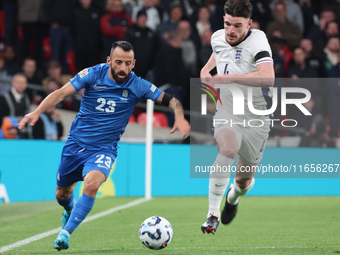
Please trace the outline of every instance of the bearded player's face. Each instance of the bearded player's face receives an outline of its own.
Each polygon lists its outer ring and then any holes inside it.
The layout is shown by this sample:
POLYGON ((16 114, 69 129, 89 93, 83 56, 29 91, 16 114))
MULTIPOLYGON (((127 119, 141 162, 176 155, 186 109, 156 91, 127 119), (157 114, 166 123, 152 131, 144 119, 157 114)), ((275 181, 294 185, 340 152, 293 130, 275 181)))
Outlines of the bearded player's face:
POLYGON ((115 48, 111 54, 111 55, 112 56, 107 58, 107 62, 110 66, 110 71, 111 77, 116 83, 120 84, 124 83, 128 78, 132 70, 135 65, 134 54, 133 50, 131 50, 127 52, 122 49, 122 48, 118 47, 116 48, 115 48))
POLYGON ((224 26, 226 35, 226 39, 229 44, 231 45, 235 45, 241 42, 245 37, 248 32, 250 27, 252 23, 252 20, 247 19, 243 17, 236 17, 230 16, 232 15, 225 14, 224 19, 224 26))

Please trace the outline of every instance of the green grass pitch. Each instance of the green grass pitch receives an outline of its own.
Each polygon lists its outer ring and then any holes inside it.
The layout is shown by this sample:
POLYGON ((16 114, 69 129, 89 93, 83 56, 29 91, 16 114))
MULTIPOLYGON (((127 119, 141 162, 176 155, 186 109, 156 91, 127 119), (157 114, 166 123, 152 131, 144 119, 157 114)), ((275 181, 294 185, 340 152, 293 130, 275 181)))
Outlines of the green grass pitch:
MULTIPOLYGON (((208 197, 168 197, 156 198, 138 205, 80 225, 72 235, 70 241, 70 248, 59 253, 52 248, 57 233, 8 251, 1 254, 150 254, 333 254, 340 253, 340 197, 258 197, 246 196, 241 199, 237 216, 231 224, 227 226, 220 225, 215 235, 203 235, 200 229, 201 224, 205 221, 208 204, 208 197), (167 248, 157 251, 150 250, 143 246, 138 237, 138 231, 141 223, 147 218, 154 215, 160 215, 169 220, 174 230, 174 235, 171 243, 167 248)), ((61 217, 62 209, 55 201, 43 202, 0 204, 0 248, 61 226, 61 217)), ((118 198, 111 198, 97 199, 94 207, 90 215, 130 202, 137 198, 118 198)))

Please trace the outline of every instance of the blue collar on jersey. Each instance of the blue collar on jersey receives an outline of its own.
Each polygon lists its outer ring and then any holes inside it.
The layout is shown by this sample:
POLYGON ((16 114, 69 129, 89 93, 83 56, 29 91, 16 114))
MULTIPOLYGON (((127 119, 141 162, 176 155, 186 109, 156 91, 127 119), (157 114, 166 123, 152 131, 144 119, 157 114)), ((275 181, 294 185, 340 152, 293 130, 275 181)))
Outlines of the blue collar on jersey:
MULTIPOLYGON (((247 39, 250 35, 252 31, 249 29, 247 34, 242 41, 237 44, 231 45, 230 43, 230 46, 234 47, 240 44, 247 39)), ((227 40, 225 41, 229 44, 227 41, 227 40)))

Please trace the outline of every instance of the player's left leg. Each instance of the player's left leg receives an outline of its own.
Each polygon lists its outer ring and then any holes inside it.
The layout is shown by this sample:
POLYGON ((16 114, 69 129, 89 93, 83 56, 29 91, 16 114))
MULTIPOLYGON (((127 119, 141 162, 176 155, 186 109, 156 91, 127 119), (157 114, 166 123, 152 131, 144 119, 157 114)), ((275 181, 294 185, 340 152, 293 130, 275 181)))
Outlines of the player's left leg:
POLYGON ((207 219, 201 227, 202 233, 215 234, 216 231, 219 224, 220 214, 220 206, 226 190, 229 183, 230 173, 230 168, 233 164, 235 157, 236 157, 241 139, 235 130, 219 130, 215 129, 216 139, 217 144, 219 153, 211 169, 209 183, 209 210, 207 215, 207 219))
POLYGON ((232 185, 233 186, 228 195, 228 202, 231 204, 237 204, 241 196, 242 196, 248 193, 254 185, 255 181, 253 177, 256 171, 256 168, 258 164, 249 164, 241 157, 239 157, 237 161, 236 167, 237 171, 236 170, 234 182, 232 185), (242 169, 240 168, 245 169, 251 171, 245 173, 240 170, 242 169))
POLYGON ((77 227, 81 224, 88 214, 91 211, 95 201, 95 197, 101 184, 106 181, 106 177, 104 173, 98 170, 93 170, 88 172, 84 178, 84 185, 83 194, 75 204, 68 221, 65 227, 59 234, 54 244, 54 248, 60 250, 70 248, 68 243, 70 236, 77 227))
POLYGON ((84 186, 83 193, 75 205, 72 211, 69 221, 65 227, 65 230, 70 234, 74 233, 73 232, 85 218, 92 208, 94 204, 96 195, 100 186, 106 179, 105 175, 101 171, 97 170, 91 170, 84 178, 84 186))
POLYGON ((226 198, 225 205, 222 211, 221 216, 221 222, 224 224, 229 224, 233 220, 236 215, 238 208, 239 199, 250 191, 254 185, 255 181, 253 177, 256 171, 251 171, 244 174, 244 169, 254 170, 258 164, 251 165, 246 162, 239 156, 237 161, 236 168, 234 183, 230 185, 226 198))

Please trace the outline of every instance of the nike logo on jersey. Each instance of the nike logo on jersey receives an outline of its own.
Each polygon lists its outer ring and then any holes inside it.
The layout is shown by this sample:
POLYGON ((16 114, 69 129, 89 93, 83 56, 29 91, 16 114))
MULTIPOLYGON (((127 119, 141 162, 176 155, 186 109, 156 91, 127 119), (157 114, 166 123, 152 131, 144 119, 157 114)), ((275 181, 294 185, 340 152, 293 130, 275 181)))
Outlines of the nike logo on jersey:
POLYGON ((94 87, 92 88, 97 89, 102 89, 108 87, 106 86, 102 86, 94 85, 94 87))
POLYGON ((85 150, 85 148, 82 149, 77 152, 78 153, 79 153, 85 150))
POLYGON ((218 54, 222 51, 220 50, 221 51, 216 51, 215 49, 215 53, 218 54))

